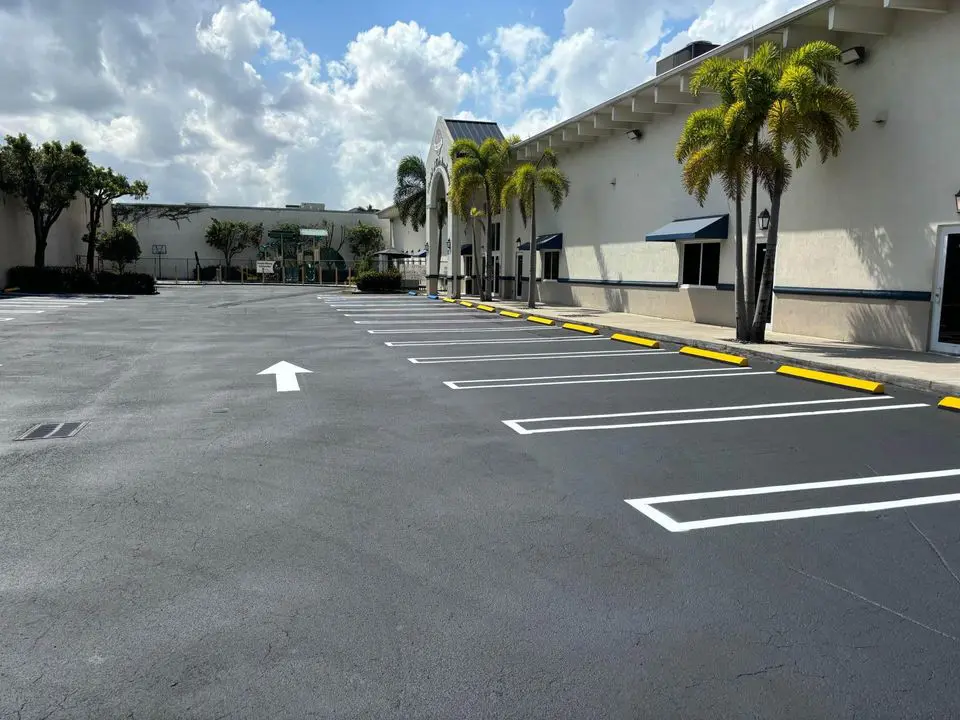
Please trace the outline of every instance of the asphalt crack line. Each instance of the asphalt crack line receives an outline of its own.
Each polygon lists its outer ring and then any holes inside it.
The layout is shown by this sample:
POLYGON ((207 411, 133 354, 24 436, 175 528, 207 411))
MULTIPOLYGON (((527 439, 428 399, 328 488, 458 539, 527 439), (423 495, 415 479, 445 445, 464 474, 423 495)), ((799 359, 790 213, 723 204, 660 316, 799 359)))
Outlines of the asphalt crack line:
POLYGON ((866 597, 849 589, 825 579, 794 567, 788 567, 793 571, 809 579, 817 581, 855 598, 917 626, 941 636, 956 642, 960 642, 960 638, 921 622, 889 607, 866 597))
POLYGON ((953 569, 937 546, 933 542, 928 535, 923 532, 915 523, 907 513, 908 521, 914 529, 925 541, 933 551, 946 571, 951 575, 956 582, 960 585, 960 577, 953 569))

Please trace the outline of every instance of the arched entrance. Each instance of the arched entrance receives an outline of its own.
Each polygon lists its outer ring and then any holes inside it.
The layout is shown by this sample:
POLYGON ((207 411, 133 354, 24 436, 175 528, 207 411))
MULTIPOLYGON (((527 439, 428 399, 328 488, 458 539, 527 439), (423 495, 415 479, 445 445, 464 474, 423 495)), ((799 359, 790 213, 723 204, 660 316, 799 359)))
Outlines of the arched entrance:
POLYGON ((442 290, 448 292, 454 297, 460 297, 460 240, 456 220, 447 200, 450 184, 450 180, 446 167, 442 164, 437 164, 428 184, 427 213, 425 228, 428 246, 428 292, 434 294, 442 290))

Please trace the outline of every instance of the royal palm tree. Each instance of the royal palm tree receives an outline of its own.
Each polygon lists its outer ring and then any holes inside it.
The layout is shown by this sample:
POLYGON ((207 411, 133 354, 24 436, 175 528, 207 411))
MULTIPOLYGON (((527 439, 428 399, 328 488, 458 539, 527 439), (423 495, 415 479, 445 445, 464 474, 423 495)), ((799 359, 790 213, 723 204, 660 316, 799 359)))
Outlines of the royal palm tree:
POLYGON ((515 168, 504 185, 501 194, 501 207, 508 207, 513 200, 517 199, 522 219, 525 225, 530 219, 531 235, 529 254, 529 273, 528 308, 536 308, 536 195, 538 191, 546 192, 555 211, 559 210, 570 189, 569 179, 557 166, 557 157, 552 149, 547 148, 535 164, 526 162, 515 168))
MULTIPOLYGON (((509 147, 520 140, 517 136, 503 139, 487 138, 480 144, 469 138, 458 139, 451 145, 450 156, 453 163, 450 193, 450 200, 457 215, 467 221, 476 195, 482 194, 484 201, 486 239, 485 246, 485 268, 480 293, 481 299, 488 300, 492 297, 493 279, 492 216, 501 212, 501 194, 508 177, 511 160, 509 147)), ((474 270, 478 269, 478 256, 476 242, 473 247, 474 270)))
POLYGON ((814 41, 786 54, 770 42, 760 47, 766 51, 756 64, 774 81, 775 95, 766 114, 766 132, 769 139, 770 157, 764 183, 770 197, 771 206, 765 259, 761 274, 759 296, 751 330, 751 341, 763 342, 772 300, 782 198, 789 184, 792 172, 789 155, 799 169, 816 145, 822 163, 840 153, 845 126, 854 131, 860 123, 856 102, 851 94, 837 85, 837 68, 840 58, 840 49, 828 42, 814 41))

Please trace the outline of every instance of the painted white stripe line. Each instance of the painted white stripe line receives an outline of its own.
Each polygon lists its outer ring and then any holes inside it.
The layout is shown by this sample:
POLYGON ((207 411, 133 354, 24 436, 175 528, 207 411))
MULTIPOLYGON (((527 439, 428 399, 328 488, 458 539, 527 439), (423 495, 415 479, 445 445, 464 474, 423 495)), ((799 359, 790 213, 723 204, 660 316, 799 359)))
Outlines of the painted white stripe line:
POLYGON ((396 341, 383 343, 389 347, 436 346, 491 344, 507 344, 544 343, 577 342, 607 340, 602 337, 562 337, 560 338, 538 338, 508 339, 483 339, 432 341, 396 341))
MULTIPOLYGON (((428 324, 447 324, 464 322, 465 318, 442 320, 353 320, 354 324, 369 325, 410 324, 415 324, 419 325, 428 324)), ((493 318, 487 318, 483 316, 477 316, 476 318, 468 321, 479 324, 495 322, 502 322, 501 320, 493 318)))
POLYGON ((359 311, 378 310, 386 312, 401 312, 414 309, 420 311, 446 311, 459 309, 463 310, 464 308, 454 305, 446 304, 438 306, 437 305, 413 304, 403 307, 399 307, 395 304, 391 305, 330 305, 329 307, 338 311, 350 311, 354 310, 359 311))
POLYGON ((25 303, 2 301, 0 304, 0 308, 39 309, 37 308, 48 309, 67 309, 77 306, 48 304, 25 303))
POLYGON ((364 313, 346 313, 341 317, 352 318, 358 318, 373 319, 382 318, 386 320, 390 320, 402 318, 435 318, 451 314, 446 312, 434 312, 430 311, 424 312, 406 311, 395 313, 383 313, 379 311, 364 313))
POLYGON ((0 318, 0 322, 5 321, 11 321, 15 318, 5 317, 7 318, 0 318))
POLYGON ((507 383, 489 382, 485 384, 475 384, 464 386, 456 381, 446 381, 442 384, 454 390, 493 389, 564 385, 658 381, 682 380, 706 378, 751 377, 772 375, 777 374, 773 371, 749 371, 749 367, 737 372, 726 369, 718 374, 698 374, 666 375, 643 377, 629 377, 609 378, 520 382, 507 383))
POLYGON ((409 362, 416 364, 437 364, 471 362, 486 362, 535 359, 542 360, 573 358, 614 357, 621 357, 625 356, 640 357, 663 354, 677 354, 676 351, 662 350, 628 350, 624 351, 592 351, 560 353, 556 352, 465 356, 445 356, 414 358, 408 358, 409 362))
POLYGON ((486 328, 455 328, 417 329, 384 329, 376 330, 372 329, 365 331, 370 334, 426 334, 443 333, 516 332, 532 333, 541 330, 551 330, 555 331, 563 328, 556 326, 543 326, 525 325, 518 327, 486 328))
POLYGON ((924 408, 930 405, 923 403, 851 408, 828 410, 787 413, 750 415, 714 418, 703 418, 635 423, 625 423, 605 425, 591 425, 533 429, 525 429, 515 421, 503 421, 506 425, 520 434, 534 434, 598 430, 609 430, 635 428, 721 423, 758 420, 780 419, 813 416, 907 409, 924 408))
POLYGON ((91 304, 105 302, 101 300, 96 301, 86 300, 75 300, 67 299, 45 298, 11 297, 9 298, 0 299, 0 303, 6 303, 11 302, 37 304, 47 304, 66 305, 83 306, 91 304))
POLYGON ((45 312, 44 310, 18 309, 13 308, 8 309, 4 309, 3 312, 7 314, 41 314, 45 312))
POLYGON ((796 510, 721 517, 690 521, 677 521, 651 505, 683 502, 707 499, 808 491, 813 490, 960 476, 960 469, 946 470, 798 484, 689 494, 648 498, 628 499, 627 503, 671 532, 682 532, 692 530, 746 524, 877 511, 881 510, 939 504, 960 501, 960 493, 954 493, 875 502, 800 509, 796 510))
POLYGON ((673 369, 665 370, 583 374, 573 374, 542 376, 532 376, 501 378, 489 378, 453 381, 459 384, 476 383, 508 382, 527 381, 576 379, 577 378, 599 378, 656 375, 669 375, 685 373, 701 373, 739 371, 751 371, 749 367, 718 367, 714 368, 697 368, 681 370, 673 369))

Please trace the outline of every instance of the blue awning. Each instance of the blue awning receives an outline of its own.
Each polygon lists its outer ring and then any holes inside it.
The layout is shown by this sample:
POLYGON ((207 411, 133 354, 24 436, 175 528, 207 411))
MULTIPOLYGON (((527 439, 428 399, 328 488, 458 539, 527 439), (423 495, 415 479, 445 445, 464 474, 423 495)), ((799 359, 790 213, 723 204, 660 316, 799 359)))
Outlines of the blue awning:
POLYGON ((422 258, 423 257, 427 257, 429 251, 425 249, 412 254, 412 257, 422 258))
POLYGON ((668 241, 705 239, 722 240, 727 238, 729 233, 729 214, 692 218, 678 219, 646 235, 646 241, 668 241))
MULTIPOLYGON (((562 249, 563 241, 563 237, 562 233, 542 235, 537 237, 536 247, 538 251, 558 250, 562 249)), ((530 247, 529 241, 520 245, 519 249, 522 251, 529 251, 530 247)))

